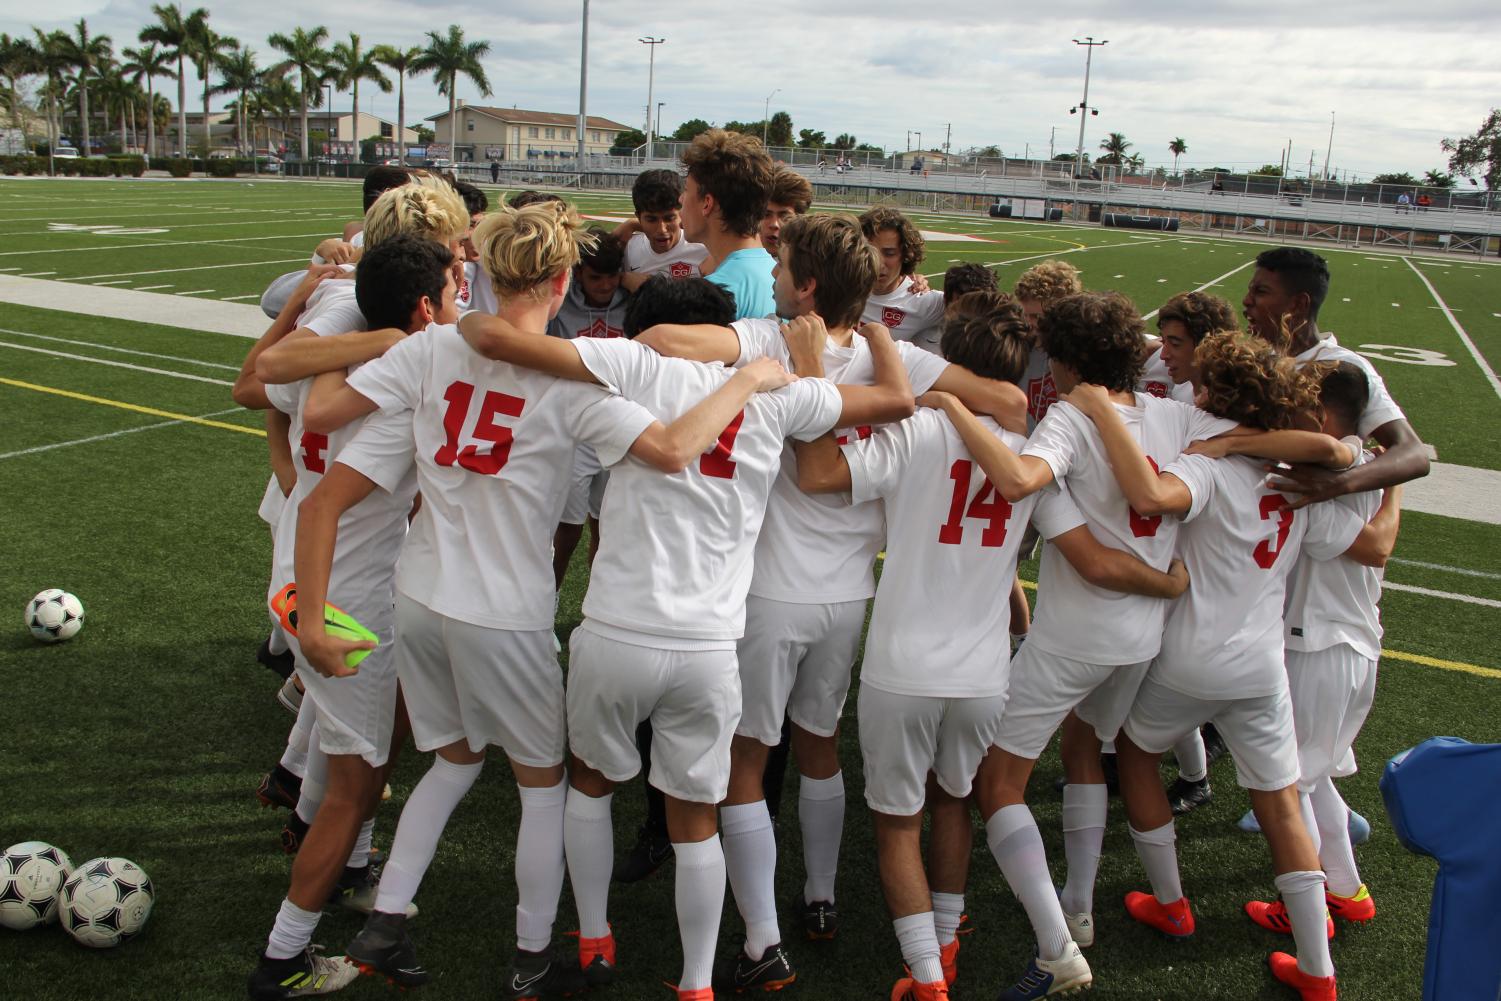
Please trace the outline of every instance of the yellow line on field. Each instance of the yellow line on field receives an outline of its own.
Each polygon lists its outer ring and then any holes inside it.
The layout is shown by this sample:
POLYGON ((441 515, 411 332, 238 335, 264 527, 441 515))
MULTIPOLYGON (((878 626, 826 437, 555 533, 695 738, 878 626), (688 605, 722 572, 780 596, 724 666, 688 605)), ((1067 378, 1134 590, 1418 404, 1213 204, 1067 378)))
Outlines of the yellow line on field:
POLYGON ((264 429, 250 427, 193 416, 84 394, 62 389, 34 384, 0 377, 0 384, 140 413, 148 415, 182 421, 188 423, 228 430, 263 437, 267 436, 264 429))
POLYGON ((1501 678, 1501 669, 1487 667, 1461 662, 1446 660, 1423 655, 1383 649, 1382 654, 1383 659, 1395 659, 1436 668, 1491 678, 1501 678))

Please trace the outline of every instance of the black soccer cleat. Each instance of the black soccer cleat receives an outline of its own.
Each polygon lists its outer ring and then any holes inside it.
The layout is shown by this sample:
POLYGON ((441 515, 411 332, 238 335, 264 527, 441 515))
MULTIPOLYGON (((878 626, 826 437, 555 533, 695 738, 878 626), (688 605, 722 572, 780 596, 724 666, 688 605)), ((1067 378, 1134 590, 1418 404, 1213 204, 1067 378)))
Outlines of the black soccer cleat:
POLYGON ((270 641, 269 636, 259 647, 256 654, 256 658, 258 662, 279 676, 283 681, 287 680, 295 669, 295 657, 289 649, 279 654, 272 653, 270 649, 270 641))
POLYGON ((1211 764, 1228 753, 1228 748, 1214 724, 1206 723, 1201 728, 1201 734, 1204 745, 1207 764, 1211 764))
POLYGON ((362 929, 346 949, 348 960, 364 974, 385 977, 389 983, 403 989, 421 986, 429 981, 430 975, 417 959, 414 946, 405 930, 406 918, 404 914, 390 914, 377 911, 372 913, 362 929))
POLYGON ((667 832, 658 832, 645 825, 639 829, 637 841, 620 866, 614 871, 614 881, 621 883, 637 882, 653 874, 669 859, 673 857, 673 848, 667 832))
POLYGON ((1166 792, 1170 807, 1174 816, 1182 816, 1211 801, 1213 796, 1208 777, 1196 781, 1189 781, 1179 777, 1169 786, 1166 792))
POLYGON ((571 997, 585 992, 589 988, 583 972, 571 957, 561 957, 552 950, 536 953, 518 949, 504 984, 502 996, 507 1001, 522 1001, 528 999, 571 997))
POLYGON ((256 791, 256 795, 263 806, 270 808, 282 807, 291 810, 295 810, 301 789, 302 780, 279 763, 263 777, 256 791))
POLYGON ((826 941, 834 939, 838 931, 839 917, 835 904, 828 901, 804 902, 801 907, 801 917, 803 928, 807 938, 812 941, 826 941))
POLYGON ((751 959, 741 950, 737 950, 735 956, 722 961, 714 972, 713 983, 715 989, 736 993, 751 991, 778 991, 796 981, 796 974, 784 949, 777 943, 767 948, 760 959, 751 959))
POLYGON ((309 946, 302 954, 286 959, 272 959, 262 954, 247 983, 248 995, 254 1001, 281 1001, 292 998, 328 994, 339 990, 358 978, 359 972, 341 957, 327 957, 317 954, 322 946, 309 946))

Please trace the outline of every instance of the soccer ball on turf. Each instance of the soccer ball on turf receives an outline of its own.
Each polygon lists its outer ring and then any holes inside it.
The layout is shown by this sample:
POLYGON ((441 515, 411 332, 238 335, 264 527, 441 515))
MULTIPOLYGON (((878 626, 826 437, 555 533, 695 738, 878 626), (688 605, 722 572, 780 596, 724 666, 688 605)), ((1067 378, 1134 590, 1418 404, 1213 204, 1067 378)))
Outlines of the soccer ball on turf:
POLYGON ((56 920, 58 893, 72 870, 69 858, 63 851, 45 842, 31 841, 11 845, 0 857, 0 926, 21 931, 56 920))
POLYGON ((75 595, 54 587, 38 593, 27 605, 25 612, 25 621, 33 636, 43 642, 59 642, 75 636, 82 628, 85 610, 75 595))
POLYGON ((81 864, 63 884, 59 902, 59 914, 64 930, 80 944, 94 948, 109 948, 125 942, 140 932, 149 917, 154 901, 154 887, 146 873, 132 862, 122 858, 112 857, 93 859, 81 864))

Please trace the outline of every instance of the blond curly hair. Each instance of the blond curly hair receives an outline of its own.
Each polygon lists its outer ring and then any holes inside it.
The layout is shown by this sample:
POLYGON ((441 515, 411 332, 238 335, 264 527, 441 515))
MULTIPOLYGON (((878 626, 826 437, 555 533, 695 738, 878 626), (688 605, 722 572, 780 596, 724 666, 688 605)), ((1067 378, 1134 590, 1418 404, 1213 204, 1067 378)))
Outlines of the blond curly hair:
POLYGON ((1206 411, 1220 417, 1265 430, 1316 428, 1321 411, 1320 388, 1328 364, 1311 364, 1300 367, 1265 341, 1237 330, 1221 330, 1206 335, 1194 352, 1206 411))
POLYGON ((470 218, 463 200, 451 187, 424 183, 415 178, 412 183, 388 190, 379 196, 366 213, 363 231, 365 252, 371 249, 398 233, 427 238, 446 246, 462 240, 469 228, 470 218))
POLYGON ((558 273, 571 269, 580 261, 582 250, 596 245, 597 237, 586 229, 578 211, 562 200, 531 203, 519 209, 504 206, 489 214, 474 230, 473 240, 479 252, 481 266, 489 276, 497 296, 503 300, 523 295, 546 298, 549 293, 544 284, 558 273))
POLYGON ((1033 300, 1041 303, 1045 307, 1059 300, 1084 291, 1078 269, 1068 262, 1046 259, 1022 273, 1015 284, 1014 293, 1018 300, 1033 300))

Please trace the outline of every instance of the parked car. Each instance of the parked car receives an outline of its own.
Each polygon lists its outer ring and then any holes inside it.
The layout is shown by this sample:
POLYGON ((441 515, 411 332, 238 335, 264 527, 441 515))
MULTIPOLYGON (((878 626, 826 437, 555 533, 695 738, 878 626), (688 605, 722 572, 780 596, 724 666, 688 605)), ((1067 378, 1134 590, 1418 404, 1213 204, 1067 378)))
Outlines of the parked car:
POLYGON ((52 155, 56 158, 69 159, 73 159, 80 158, 80 152, 76 147, 59 145, 53 149, 52 155))
POLYGON ((266 173, 281 173, 283 165, 283 161, 275 155, 263 154, 257 154, 255 160, 256 170, 266 173))

